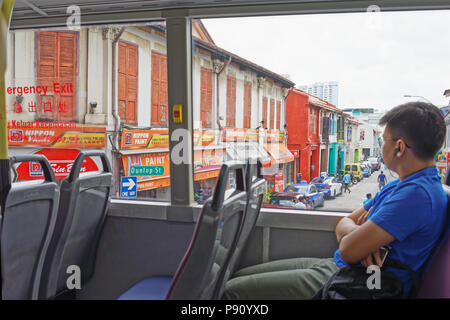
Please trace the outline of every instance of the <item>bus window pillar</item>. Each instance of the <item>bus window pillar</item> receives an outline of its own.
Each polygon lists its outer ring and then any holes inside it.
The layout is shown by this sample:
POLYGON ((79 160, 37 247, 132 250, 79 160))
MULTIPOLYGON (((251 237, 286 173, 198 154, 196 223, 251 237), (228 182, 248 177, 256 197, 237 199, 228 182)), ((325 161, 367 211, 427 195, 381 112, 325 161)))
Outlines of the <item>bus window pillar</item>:
POLYGON ((169 131, 170 137, 169 141, 171 196, 171 204, 168 208, 167 215, 167 220, 188 221, 193 221, 194 192, 193 187, 193 147, 192 142, 193 118, 192 85, 192 63, 191 56, 192 52, 191 19, 185 15, 185 10, 169 10, 166 15, 168 76, 169 131), (177 116, 174 120, 174 110, 177 116))

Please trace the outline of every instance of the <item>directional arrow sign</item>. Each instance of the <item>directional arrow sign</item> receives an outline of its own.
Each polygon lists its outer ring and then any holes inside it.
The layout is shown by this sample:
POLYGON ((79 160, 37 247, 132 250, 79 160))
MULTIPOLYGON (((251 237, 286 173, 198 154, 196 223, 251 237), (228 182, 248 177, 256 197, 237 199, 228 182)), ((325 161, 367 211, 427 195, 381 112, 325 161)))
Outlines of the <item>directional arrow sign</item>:
POLYGON ((124 198, 133 198, 137 196, 137 177, 122 177, 121 180, 121 197, 124 198))
POLYGON ((123 186, 126 187, 128 187, 128 190, 134 189, 132 188, 137 184, 130 178, 128 178, 128 182, 123 182, 123 186))

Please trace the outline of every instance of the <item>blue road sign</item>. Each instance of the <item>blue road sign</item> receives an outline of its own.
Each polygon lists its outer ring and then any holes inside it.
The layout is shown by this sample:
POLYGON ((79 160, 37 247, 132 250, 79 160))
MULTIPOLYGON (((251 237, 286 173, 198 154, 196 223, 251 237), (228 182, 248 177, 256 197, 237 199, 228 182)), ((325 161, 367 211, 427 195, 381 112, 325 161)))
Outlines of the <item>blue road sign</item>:
POLYGON ((122 177, 121 180, 121 197, 124 198, 132 198, 137 197, 137 177, 122 177))

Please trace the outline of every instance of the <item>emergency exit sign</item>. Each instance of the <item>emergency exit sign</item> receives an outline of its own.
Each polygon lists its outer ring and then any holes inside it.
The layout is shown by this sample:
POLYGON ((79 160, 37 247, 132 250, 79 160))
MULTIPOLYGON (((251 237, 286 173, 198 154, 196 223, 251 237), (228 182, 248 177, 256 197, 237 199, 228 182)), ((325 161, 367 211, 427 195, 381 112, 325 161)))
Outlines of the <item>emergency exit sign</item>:
POLYGON ((130 175, 133 176, 146 176, 159 175, 163 175, 164 173, 164 167, 162 166, 131 166, 130 171, 130 175))

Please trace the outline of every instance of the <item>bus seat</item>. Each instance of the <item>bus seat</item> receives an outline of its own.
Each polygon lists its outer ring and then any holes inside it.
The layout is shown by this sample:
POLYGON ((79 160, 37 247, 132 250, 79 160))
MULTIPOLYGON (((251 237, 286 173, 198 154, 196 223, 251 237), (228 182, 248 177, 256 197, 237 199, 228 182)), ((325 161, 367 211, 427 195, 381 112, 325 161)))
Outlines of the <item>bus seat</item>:
POLYGON ((7 197, 1 228, 2 298, 6 300, 22 300, 37 299, 44 259, 55 225, 60 193, 53 170, 44 155, 34 155, 10 156, 10 164, 15 175, 12 185, 7 197), (14 164, 26 161, 30 163, 30 167, 39 164, 44 178, 44 182, 38 181, 15 182, 17 175, 14 164))
POLYGON ((85 283, 93 275, 97 248, 101 231, 104 223, 110 198, 110 191, 112 180, 111 166, 103 151, 90 151, 79 153, 73 164, 70 174, 61 184, 61 193, 55 230, 46 257, 44 265, 42 284, 40 291, 40 299, 52 298, 68 290, 66 282, 69 276, 68 267, 73 265, 78 267, 81 274, 81 284, 85 283), (104 171, 92 173, 80 174, 85 157, 99 157, 104 171))
POLYGON ((188 248, 178 267, 174 276, 156 276, 148 278, 135 285, 120 296, 118 300, 156 300, 163 299, 172 300, 199 300, 216 299, 216 289, 218 281, 223 278, 222 274, 225 270, 236 244, 237 239, 244 217, 247 197, 246 192, 244 172, 244 165, 236 161, 231 161, 222 165, 213 196, 206 201, 199 216, 188 248), (235 172, 236 187, 227 190, 227 186, 233 183, 232 172, 235 172))
POLYGON ((265 190, 266 182, 262 175, 262 165, 259 161, 256 163, 248 163, 247 166, 246 175, 247 197, 246 212, 244 216, 244 221, 237 242, 236 247, 225 272, 223 273, 224 277, 219 283, 217 290, 217 297, 222 298, 225 283, 228 281, 235 271, 237 265, 251 233, 254 229, 259 216, 265 190))
POLYGON ((447 194, 447 214, 445 226, 436 246, 431 254, 430 258, 426 263, 422 269, 422 274, 423 274, 421 286, 418 293, 417 298, 450 298, 450 221, 450 187, 446 185, 442 185, 447 194))

